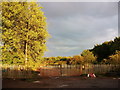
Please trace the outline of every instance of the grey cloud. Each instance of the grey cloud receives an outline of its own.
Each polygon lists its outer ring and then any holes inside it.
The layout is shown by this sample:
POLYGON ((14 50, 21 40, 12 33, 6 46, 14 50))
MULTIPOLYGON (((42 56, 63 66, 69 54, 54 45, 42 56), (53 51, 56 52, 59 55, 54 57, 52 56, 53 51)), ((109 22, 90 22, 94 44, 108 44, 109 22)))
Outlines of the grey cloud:
POLYGON ((96 17, 104 17, 113 16, 117 14, 117 12, 118 11, 114 10, 118 8, 118 3, 116 2, 111 2, 113 3, 109 2, 46 2, 42 3, 41 1, 41 4, 44 8, 45 13, 46 11, 46 16, 50 18, 54 18, 58 17, 56 18, 60 17, 58 18, 63 17, 74 16, 75 14, 78 15, 76 14, 81 15, 86 15, 96 17))
MULTIPOLYGON (((117 31, 117 15, 116 17, 112 17, 104 19, 105 18, 101 19, 97 19, 93 20, 94 19, 89 20, 83 17, 82 19, 84 20, 79 19, 81 20, 77 20, 81 17, 74 17, 74 18, 70 20, 66 20, 66 22, 64 19, 58 20, 53 21, 53 23, 56 25, 52 26, 51 25, 52 29, 51 28, 48 30, 52 31, 53 38, 68 38, 76 40, 73 38, 79 39, 79 37, 83 38, 86 37, 87 34, 87 37, 95 36, 95 35, 99 36, 103 35, 103 36, 107 33, 109 33, 105 31, 110 28, 115 28, 117 31)), ((50 27, 49 25, 48 27, 50 27)))
POLYGON ((48 26, 48 30, 52 37, 48 40, 47 45, 49 51, 45 53, 45 56, 69 56, 73 55, 80 54, 83 50, 93 48, 93 47, 95 44, 99 44, 107 40, 108 41, 112 39, 117 36, 118 36, 118 24, 117 19, 118 21, 117 3, 50 3, 52 2, 48 3, 48 2, 46 3, 41 3, 41 4, 44 8, 43 10, 48 19, 47 18, 48 26))

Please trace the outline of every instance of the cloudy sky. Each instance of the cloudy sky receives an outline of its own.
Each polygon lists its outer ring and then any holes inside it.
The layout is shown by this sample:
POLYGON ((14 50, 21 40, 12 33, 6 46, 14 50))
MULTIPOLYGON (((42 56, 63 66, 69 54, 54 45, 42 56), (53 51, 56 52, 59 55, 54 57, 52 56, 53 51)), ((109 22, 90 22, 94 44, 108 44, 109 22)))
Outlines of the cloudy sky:
POLYGON ((47 44, 48 50, 45 54, 45 57, 56 56, 71 56, 80 54, 83 50, 93 48, 95 44, 100 44, 104 42, 105 41, 113 40, 114 38, 114 37, 118 36, 118 3, 116 2, 41 2, 40 4, 44 7, 42 10, 45 14, 47 18, 48 27, 48 31, 52 37, 47 41, 47 44))

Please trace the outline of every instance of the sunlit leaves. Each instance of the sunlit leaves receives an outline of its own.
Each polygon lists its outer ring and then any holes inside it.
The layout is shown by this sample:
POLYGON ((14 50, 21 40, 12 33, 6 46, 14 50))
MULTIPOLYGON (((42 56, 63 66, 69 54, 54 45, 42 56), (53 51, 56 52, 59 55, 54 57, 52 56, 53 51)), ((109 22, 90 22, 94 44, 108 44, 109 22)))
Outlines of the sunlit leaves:
POLYGON ((81 55, 82 56, 84 57, 84 62, 89 63, 94 63, 92 62, 96 61, 96 56, 94 56, 94 54, 88 50, 84 50, 81 55))
POLYGON ((4 61, 8 60, 6 61, 12 60, 11 64, 12 63, 17 63, 21 61, 23 64, 25 60, 25 43, 27 43, 27 57, 29 62, 40 60, 41 56, 43 56, 44 52, 46 49, 46 44, 45 46, 46 39, 48 36, 48 34, 46 26, 46 18, 41 10, 42 7, 40 7, 34 2, 2 2, 2 40, 3 44, 2 49, 3 53, 2 54, 2 60, 4 61))
POLYGON ((113 55, 109 56, 109 61, 108 59, 109 63, 116 64, 120 64, 120 51, 115 51, 117 52, 113 55))

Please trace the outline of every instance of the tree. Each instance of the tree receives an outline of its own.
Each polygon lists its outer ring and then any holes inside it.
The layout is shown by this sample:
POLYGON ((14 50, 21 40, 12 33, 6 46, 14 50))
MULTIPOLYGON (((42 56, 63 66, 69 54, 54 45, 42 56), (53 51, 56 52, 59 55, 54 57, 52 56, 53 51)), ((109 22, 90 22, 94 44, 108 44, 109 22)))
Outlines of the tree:
POLYGON ((94 63, 96 60, 96 56, 94 56, 94 54, 88 50, 84 50, 81 55, 82 56, 84 57, 84 63, 94 63))
POLYGON ((73 55, 72 63, 77 64, 82 64, 84 60, 84 57, 80 55, 75 55, 74 57, 73 55))
POLYGON ((46 40, 49 35, 47 31, 46 24, 46 17, 45 17, 43 12, 41 11, 42 7, 39 7, 37 3, 33 2, 2 2, 2 39, 2 44, 3 42, 2 49, 2 59, 4 63, 12 60, 11 64, 12 63, 24 63, 36 61, 41 59, 40 58, 43 56, 45 49, 46 51, 46 40))
POLYGON ((117 52, 113 55, 109 56, 109 59, 107 61, 108 63, 115 64, 120 64, 120 51, 115 51, 117 52))
POLYGON ((108 59, 109 56, 115 54, 116 50, 118 50, 119 52, 120 48, 120 37, 116 37, 113 41, 111 40, 112 41, 107 41, 99 45, 94 46, 94 48, 89 51, 92 51, 94 54, 95 55, 97 56, 97 60, 98 62, 102 62, 103 59, 108 59))

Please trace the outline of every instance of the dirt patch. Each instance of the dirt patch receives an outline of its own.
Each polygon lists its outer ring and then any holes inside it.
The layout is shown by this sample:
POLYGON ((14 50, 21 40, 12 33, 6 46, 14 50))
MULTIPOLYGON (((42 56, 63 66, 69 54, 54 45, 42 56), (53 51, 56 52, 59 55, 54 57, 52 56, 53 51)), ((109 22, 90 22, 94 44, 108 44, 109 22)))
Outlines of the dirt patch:
POLYGON ((80 77, 76 76, 78 77, 57 77, 41 78, 35 80, 33 79, 28 80, 30 79, 25 80, 15 79, 16 80, 10 79, 3 79, 2 84, 3 82, 2 86, 3 84, 3 88, 118 88, 120 84, 120 79, 116 78, 115 80, 113 77, 102 77, 92 78, 80 77))

